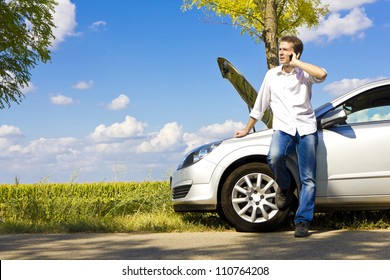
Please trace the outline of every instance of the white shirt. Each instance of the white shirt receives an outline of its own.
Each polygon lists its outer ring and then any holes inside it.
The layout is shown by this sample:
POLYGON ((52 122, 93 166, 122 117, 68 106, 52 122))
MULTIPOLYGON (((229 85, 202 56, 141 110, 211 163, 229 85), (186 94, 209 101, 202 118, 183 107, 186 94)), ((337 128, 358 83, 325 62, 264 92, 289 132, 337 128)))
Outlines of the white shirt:
POLYGON ((291 135, 295 136, 296 132, 301 136, 310 134, 317 131, 317 124, 315 114, 311 104, 312 88, 312 84, 321 82, 324 80, 319 80, 300 69, 296 67, 291 73, 282 72, 282 66, 278 66, 268 71, 261 86, 260 90, 250 116, 258 120, 261 119, 268 106, 271 107, 273 114, 273 129, 282 131, 291 135))

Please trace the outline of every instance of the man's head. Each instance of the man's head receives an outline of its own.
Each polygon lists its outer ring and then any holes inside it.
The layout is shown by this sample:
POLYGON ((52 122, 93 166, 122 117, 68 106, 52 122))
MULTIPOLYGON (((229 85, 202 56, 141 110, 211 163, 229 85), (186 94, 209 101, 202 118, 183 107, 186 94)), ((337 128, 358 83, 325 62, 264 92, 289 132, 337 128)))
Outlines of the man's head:
POLYGON ((301 56, 303 51, 303 44, 301 40, 298 37, 294 36, 284 36, 280 39, 279 52, 279 59, 281 64, 285 65, 289 65, 290 62, 292 58, 292 54, 295 53, 298 60, 301 56))
POLYGON ((280 42, 286 42, 291 43, 295 53, 298 54, 302 55, 304 46, 303 45, 302 41, 297 37, 296 36, 286 35, 288 36, 283 36, 280 40, 280 42))

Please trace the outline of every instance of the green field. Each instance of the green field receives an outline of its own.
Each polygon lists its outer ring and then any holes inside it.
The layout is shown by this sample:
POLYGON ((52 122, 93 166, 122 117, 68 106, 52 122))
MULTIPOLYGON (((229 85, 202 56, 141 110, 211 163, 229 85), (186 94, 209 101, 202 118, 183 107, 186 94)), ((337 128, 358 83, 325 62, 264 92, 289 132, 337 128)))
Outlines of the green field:
POLYGON ((5 185, 0 185, 0 233, 75 232, 140 232, 144 231, 153 232, 187 231, 222 230, 230 229, 228 225, 220 222, 218 215, 194 213, 180 214, 174 213, 170 198, 169 182, 131 182, 129 183, 87 183, 79 184, 67 183, 63 184, 57 183, 5 185))
MULTIPOLYGON (((174 213, 170 198, 169 182, 157 181, 155 182, 98 183, 49 183, 0 185, 0 233, 33 233, 94 232, 162 232, 185 231, 220 231, 235 230, 215 213, 174 213)), ((314 227, 336 229, 344 228, 355 229, 379 229, 390 228, 390 211, 362 211, 354 212, 317 213, 313 225, 314 227)), ((285 229, 292 229, 292 214, 290 222, 285 229)))

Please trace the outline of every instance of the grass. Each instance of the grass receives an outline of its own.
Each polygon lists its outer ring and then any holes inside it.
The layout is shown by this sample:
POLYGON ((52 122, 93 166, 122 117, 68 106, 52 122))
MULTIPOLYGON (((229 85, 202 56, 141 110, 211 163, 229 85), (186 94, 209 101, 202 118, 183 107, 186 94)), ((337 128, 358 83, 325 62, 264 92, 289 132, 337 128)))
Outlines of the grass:
POLYGON ((232 229, 225 223, 220 223, 218 214, 186 213, 174 213, 170 198, 169 182, 144 182, 138 183, 132 182, 130 183, 57 184, 44 183, 19 185, 0 185, 0 233, 41 233, 78 232, 151 232, 194 231, 219 230, 227 230, 232 229))
MULTIPOLYGON (((226 231, 235 230, 215 213, 175 213, 171 204, 169 182, 158 182, 102 183, 90 183, 78 184, 74 183, 58 184, 45 183, 31 184, 0 185, 0 233, 38 233, 95 232, 172 232, 195 231, 226 231)), ((355 211, 351 212, 317 213, 312 226, 331 229, 390 229, 390 211, 355 211)), ((286 228, 292 228, 292 215, 289 223, 286 228)))
POLYGON ((334 229, 358 229, 362 230, 383 229, 390 229, 390 210, 383 210, 381 211, 346 211, 327 213, 316 213, 314 221, 313 226, 334 229))

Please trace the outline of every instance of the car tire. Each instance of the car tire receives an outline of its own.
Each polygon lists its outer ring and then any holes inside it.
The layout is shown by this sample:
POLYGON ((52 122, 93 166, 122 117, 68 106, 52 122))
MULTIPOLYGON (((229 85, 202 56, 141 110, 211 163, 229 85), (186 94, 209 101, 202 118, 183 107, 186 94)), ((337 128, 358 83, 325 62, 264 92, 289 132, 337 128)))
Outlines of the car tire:
POLYGON ((275 201, 275 193, 278 186, 268 165, 264 163, 257 162, 243 165, 234 170, 227 178, 223 185, 221 192, 221 207, 224 215, 231 224, 239 231, 247 232, 272 231, 279 229, 287 220, 290 209, 282 211, 277 208, 275 201))

